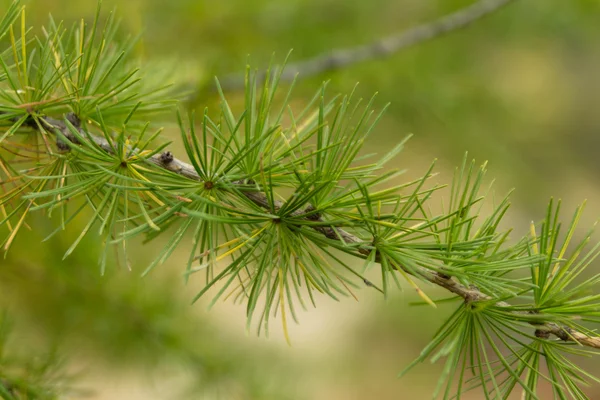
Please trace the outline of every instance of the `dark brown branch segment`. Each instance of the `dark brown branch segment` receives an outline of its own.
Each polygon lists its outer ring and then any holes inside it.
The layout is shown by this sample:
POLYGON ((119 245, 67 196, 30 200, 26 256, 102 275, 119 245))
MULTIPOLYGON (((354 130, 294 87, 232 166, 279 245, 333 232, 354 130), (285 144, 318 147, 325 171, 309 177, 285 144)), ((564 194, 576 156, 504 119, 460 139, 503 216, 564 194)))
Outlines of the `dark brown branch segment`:
MULTIPOLYGON (((422 279, 447 290, 463 298, 468 303, 484 300, 491 300, 491 297, 475 288, 467 287, 454 279, 421 267, 415 275, 422 279)), ((532 323, 536 328, 535 334, 540 338, 553 335, 564 341, 573 341, 585 346, 600 349, 600 336, 591 337, 568 327, 564 327, 551 323, 532 323)), ((166 151, 161 154, 157 154, 146 160, 151 164, 178 174, 193 180, 202 181, 200 177, 192 165, 178 159, 170 152, 166 151)), ((362 255, 369 255, 372 250, 370 246, 358 237, 340 228, 329 226, 310 226, 315 230, 332 240, 342 240, 347 244, 364 244, 357 249, 362 255)), ((58 130, 70 141, 77 144, 79 139, 67 128, 66 122, 45 116, 42 120, 48 132, 58 130)), ((270 204, 265 194, 261 192, 244 190, 244 195, 255 204, 266 209, 270 209, 270 204)), ((84 135, 88 137, 107 153, 112 153, 112 147, 105 138, 94 135, 88 132, 84 135)), ((298 216, 308 214, 307 219, 325 222, 321 217, 313 214, 310 206, 306 209, 298 212, 298 216)), ((74 116, 68 115, 67 118, 83 135, 84 133, 74 116)), ((510 307, 507 302, 495 302, 498 307, 510 307)), ((284 204, 277 201, 274 206, 278 209, 284 204)), ((412 275, 413 271, 403 270, 412 275)), ((517 314, 524 314, 521 312, 513 311, 517 314)), ((31 125, 34 129, 38 125, 31 125)))
MULTIPOLYGON (((423 42, 434 39, 443 35, 466 27, 484 17, 497 11, 515 0, 480 0, 467 7, 428 23, 414 27, 403 32, 382 38, 371 43, 350 48, 334 50, 307 60, 287 65, 280 78, 284 82, 291 82, 297 75, 304 78, 345 68, 358 63, 391 56, 404 49, 423 42)), ((219 82, 224 91, 233 91, 243 89, 245 84, 245 75, 232 74, 219 82)), ((259 82, 265 79, 264 73, 256 78, 259 82)))

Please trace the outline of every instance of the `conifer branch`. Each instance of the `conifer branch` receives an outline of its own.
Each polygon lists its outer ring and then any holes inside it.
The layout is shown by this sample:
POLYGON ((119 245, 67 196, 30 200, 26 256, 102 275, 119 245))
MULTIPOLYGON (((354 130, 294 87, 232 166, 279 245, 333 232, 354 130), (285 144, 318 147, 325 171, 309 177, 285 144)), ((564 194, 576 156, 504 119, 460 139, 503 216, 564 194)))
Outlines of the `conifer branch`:
MULTIPOLYGON (((493 204, 493 210, 481 219, 485 164, 479 167, 465 159, 453 176, 449 200, 440 213, 430 210, 431 199, 442 186, 428 186, 433 166, 418 180, 387 185, 401 172, 384 168, 403 150, 403 140, 378 159, 364 162, 363 145, 382 114, 373 112, 373 98, 364 107, 352 95, 325 101, 325 84, 299 113, 290 108, 291 88, 281 104, 276 96, 277 84, 297 74, 297 67, 256 75, 246 72, 244 110, 236 117, 217 82, 221 103, 218 121, 211 118, 206 110, 199 122, 192 111, 187 122, 178 111, 177 122, 187 161, 165 150, 169 143, 153 146, 163 129, 150 132, 148 115, 173 109, 174 102, 160 78, 153 81, 137 78, 137 67, 124 60, 133 44, 118 44, 112 15, 100 29, 98 9, 90 30, 83 22, 69 31, 53 21, 42 37, 29 40, 24 13, 15 2, 0 23, 0 36, 10 35, 10 46, 2 55, 0 122, 0 226, 9 232, 0 246, 7 252, 31 213, 40 211, 61 221, 46 239, 79 222, 77 217, 88 210, 87 222, 64 256, 70 256, 90 231, 97 229, 103 251, 98 262, 102 273, 113 257, 127 261, 127 241, 143 236, 147 241, 170 235, 143 275, 167 260, 186 238, 193 239, 184 276, 203 272, 206 282, 193 301, 220 285, 211 303, 228 298, 245 303, 248 328, 255 323, 267 335, 270 316, 280 316, 285 337, 289 318, 297 322, 295 303, 306 309, 304 290, 314 306, 314 292, 337 298, 351 295, 357 279, 387 295, 392 284, 409 283, 427 304, 437 305, 416 284, 422 280, 451 292, 459 304, 410 367, 429 358, 447 360, 434 398, 446 382, 445 399, 459 379, 457 395, 480 385, 489 397, 507 397, 517 385, 534 398, 538 380, 545 379, 561 397, 585 398, 580 387, 587 379, 600 381, 569 361, 569 354, 598 354, 600 337, 583 323, 599 323, 600 295, 596 295, 600 274, 585 278, 583 273, 600 254, 600 243, 586 251, 592 231, 572 244, 583 207, 578 207, 568 225, 560 217, 561 202, 550 201, 544 219, 513 244, 500 225, 510 204, 508 196, 493 204), (376 263, 381 273, 381 288, 364 278, 364 272, 376 263), (345 261, 341 253, 365 260, 363 270, 345 261), (21 14, 21 38, 15 38, 13 24, 21 14), (467 371, 477 369, 475 378, 466 378, 467 371), (546 376, 539 367, 545 360, 546 376)), ((308 62, 304 76, 387 54, 462 27, 507 4, 511 0, 482 0, 456 13, 381 42, 308 62)))
MULTIPOLYGON (((465 303, 471 303, 493 300, 493 298, 474 287, 468 287, 449 276, 421 267, 415 272, 400 266, 404 272, 436 285, 464 299, 465 303)), ((531 325, 536 327, 536 336, 548 338, 551 334, 564 341, 571 341, 590 348, 600 349, 600 336, 590 336, 567 327, 558 325, 554 323, 541 323, 532 321, 531 325)), ((197 181, 202 180, 192 165, 176 158, 169 150, 148 158, 148 162, 158 167, 197 181)), ((340 228, 333 226, 313 225, 312 228, 331 240, 342 241, 346 244, 363 244, 358 247, 358 252, 366 257, 373 251, 366 243, 356 236, 340 228)), ((42 117, 49 133, 58 131, 66 138, 76 145, 80 142, 63 121, 49 117, 42 117)), ((78 118, 74 114, 69 114, 65 117, 81 134, 91 139, 101 148, 108 153, 112 153, 114 147, 104 138, 85 131, 80 127, 78 118)), ((242 193, 255 204, 269 211, 270 203, 268 198, 264 192, 244 190, 242 193)), ((319 215, 310 215, 312 205, 308 205, 304 210, 295 211, 296 216, 308 215, 304 219, 325 223, 319 215)), ((276 212, 285 204, 277 199, 274 203, 276 212)), ((512 307, 509 303, 499 301, 494 304, 500 307, 512 307)), ((511 311, 517 315, 522 316, 527 313, 517 311, 511 311)), ((374 260, 379 263, 381 261, 377 253, 374 260)), ((233 182, 233 184, 241 185, 245 182, 233 182)), ((38 127, 32 124, 32 128, 38 127)), ((134 153, 138 149, 133 149, 134 153)))
MULTIPOLYGON (((488 15, 493 13, 508 5, 515 0, 480 0, 466 7, 431 22, 414 27, 402 32, 378 39, 368 44, 342 49, 337 49, 297 63, 288 64, 281 75, 281 82, 292 82, 297 75, 304 79, 313 76, 342 69, 358 63, 388 57, 393 55, 402 50, 464 28, 488 15)), ((244 89, 244 74, 232 74, 224 78, 221 82, 222 90, 231 91, 244 89)), ((260 83, 265 77, 265 73, 260 73, 257 78, 260 83)))

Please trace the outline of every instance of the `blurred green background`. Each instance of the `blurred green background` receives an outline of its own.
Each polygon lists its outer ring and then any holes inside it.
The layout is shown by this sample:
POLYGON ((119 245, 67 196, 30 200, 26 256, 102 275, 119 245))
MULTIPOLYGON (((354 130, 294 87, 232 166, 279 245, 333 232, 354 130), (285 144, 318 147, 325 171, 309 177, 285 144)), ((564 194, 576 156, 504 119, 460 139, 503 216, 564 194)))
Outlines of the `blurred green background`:
MULTIPOLYGON (((189 305, 199 286, 182 282, 183 263, 176 257, 145 279, 138 277, 152 253, 139 245, 132 272, 117 266, 101 277, 97 265, 98 244, 91 238, 64 262, 61 256, 74 238, 68 233, 49 243, 39 243, 52 226, 41 219, 33 232, 21 236, 0 269, 0 302, 14 321, 15 342, 36 352, 55 344, 67 359, 67 370, 76 374, 75 386, 85 391, 70 398, 113 399, 172 399, 187 398, 258 399, 429 399, 441 368, 424 364, 400 381, 395 375, 420 352, 449 310, 409 306, 413 294, 399 292, 387 302, 367 289, 358 293, 360 301, 320 299, 317 309, 301 314, 301 324, 291 328, 292 346, 288 347, 276 323, 269 339, 245 332, 244 307, 221 302, 209 312, 205 302, 189 305)), ((530 220, 539 220, 550 195, 564 199, 567 210, 588 198, 586 229, 600 214, 600 165, 597 154, 600 138, 600 0, 520 0, 462 30, 399 52, 394 56, 299 81, 293 102, 302 105, 324 80, 330 80, 329 93, 348 93, 358 81, 360 96, 369 97, 378 91, 377 107, 392 103, 365 150, 383 152, 410 133, 415 135, 397 162, 416 177, 437 157, 438 182, 449 184, 454 166, 460 163, 465 151, 479 161, 488 160, 498 195, 516 187, 507 223, 524 235, 530 220)), ((278 61, 292 48, 291 63, 336 49, 362 44, 436 18, 472 3, 464 0, 172 0, 104 0, 104 13, 116 7, 124 32, 143 35, 137 51, 143 62, 175 69, 174 79, 199 90, 208 86, 214 77, 242 71, 250 54, 251 65, 265 69, 274 52, 278 61)), ((48 13, 67 22, 93 18, 96 0, 26 0, 29 24, 36 27, 46 22, 48 13)), ((202 90, 190 107, 216 107, 217 99, 211 90, 202 90)), ((588 388, 590 398, 600 398, 600 387, 588 388)), ((176 140, 174 129, 165 132, 176 140)), ((466 398, 479 399, 475 392, 466 398)))

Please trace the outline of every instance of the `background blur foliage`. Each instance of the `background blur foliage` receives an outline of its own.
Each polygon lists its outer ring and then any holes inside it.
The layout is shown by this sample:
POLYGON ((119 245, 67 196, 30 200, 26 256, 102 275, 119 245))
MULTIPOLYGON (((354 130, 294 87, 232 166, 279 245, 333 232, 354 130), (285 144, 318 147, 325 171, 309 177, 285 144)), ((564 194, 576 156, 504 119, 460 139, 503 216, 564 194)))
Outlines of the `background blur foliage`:
MULTIPOLYGON (((61 259, 86 224, 86 217, 73 220, 76 228, 40 243, 55 227, 43 218, 32 221, 33 231, 23 230, 5 259, 0 260, 0 304, 9 313, 1 318, 0 396, 53 398, 55 391, 68 387, 72 397, 111 398, 198 398, 198 392, 208 398, 332 399, 397 398, 399 392, 410 398, 428 398, 443 365, 422 365, 407 379, 393 380, 399 368, 418 356, 441 322, 452 315, 452 306, 444 305, 435 311, 410 306, 410 291, 394 293, 385 303, 369 290, 359 290, 360 303, 346 299, 338 303, 319 301, 319 308, 303 314, 301 326, 290 326, 293 346, 288 348, 276 322, 269 341, 244 335, 244 310, 219 302, 211 313, 189 304, 200 288, 191 283, 183 288, 182 275, 189 253, 183 249, 143 279, 138 276, 168 242, 158 237, 156 245, 143 246, 135 240, 130 247, 133 274, 110 254, 104 276, 100 276, 98 264, 102 251, 94 237, 85 237, 69 258, 61 259), (28 370, 13 370, 3 367, 17 358, 28 370), (53 347, 68 360, 65 367, 53 354, 53 347), (31 387, 18 386, 25 373, 31 387)), ((541 220, 547 197, 562 197, 567 209, 585 197, 591 200, 583 219, 592 219, 599 214, 597 146, 600 117, 594 106, 600 99, 600 3, 594 0, 522 0, 466 29, 404 51, 391 58, 361 64, 333 74, 304 80, 296 85, 293 106, 302 109, 323 80, 331 79, 328 93, 350 93, 359 80, 355 95, 368 98, 377 91, 376 108, 392 103, 363 150, 383 154, 410 133, 415 133, 396 168, 409 168, 408 176, 418 177, 433 159, 438 157, 439 183, 451 182, 451 165, 459 164, 466 149, 476 159, 489 159, 499 194, 515 186, 514 205, 506 225, 527 233, 529 220, 541 220)), ((274 51, 280 59, 293 47, 292 62, 337 48, 360 44, 434 18, 470 3, 463 0, 342 1, 280 0, 175 1, 137 0, 122 2, 105 0, 102 18, 116 5, 120 28, 115 34, 120 40, 140 34, 141 38, 129 51, 142 59, 148 76, 154 71, 176 78, 176 83, 199 90, 189 108, 217 110, 218 97, 211 78, 242 71, 250 53, 253 65, 266 66, 274 51)), ((26 0, 28 26, 38 27, 48 23, 48 11, 69 28, 83 16, 88 24, 93 22, 97 1, 26 0)), ((176 125, 167 123, 165 133, 178 154, 184 153, 176 125)), ((235 109, 243 107, 243 93, 227 93, 235 109)), ((582 361, 582 367, 598 374, 597 363, 582 361)), ((600 397, 597 384, 585 392, 591 398, 600 397)), ((90 103, 86 115, 93 121, 96 105, 90 103)), ((10 4, 2 0, 2 11, 10 4)))

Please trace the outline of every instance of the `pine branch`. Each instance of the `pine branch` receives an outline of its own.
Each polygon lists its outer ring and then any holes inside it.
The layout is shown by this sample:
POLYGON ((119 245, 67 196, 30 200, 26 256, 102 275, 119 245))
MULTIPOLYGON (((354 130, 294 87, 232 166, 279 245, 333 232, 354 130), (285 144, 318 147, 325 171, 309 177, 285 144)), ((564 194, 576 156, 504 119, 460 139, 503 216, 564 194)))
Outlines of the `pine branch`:
MULTIPOLYGON (((465 303, 470 303, 493 300, 493 298, 474 287, 467 287, 449 276, 434 272, 421 266, 416 272, 403 267, 404 272, 422 279, 442 288, 464 299, 465 303)), ((529 322, 536 327, 536 335, 540 337, 547 337, 553 335, 564 341, 571 341, 590 348, 600 349, 600 336, 590 336, 565 326, 560 326, 554 323, 545 323, 529 322)), ((193 166, 173 156, 172 152, 166 151, 148 158, 148 162, 158 167, 183 176, 192 180, 201 181, 200 177, 193 166)), ((329 226, 316 225, 310 227, 329 239, 337 241, 343 240, 345 244, 363 244, 358 249, 360 254, 367 256, 372 252, 368 243, 364 243, 360 238, 340 228, 329 226)), ((44 124, 49 132, 58 131, 66 138, 75 144, 79 144, 79 140, 63 121, 49 117, 43 117, 44 124)), ((108 153, 113 153, 113 147, 105 138, 83 131, 76 116, 70 114, 66 117, 81 134, 91 139, 101 148, 108 153)), ((267 194, 261 192, 244 190, 244 195, 255 204, 267 210, 271 207, 267 194)), ((321 222, 325 222, 320 216, 308 215, 304 219, 321 222)), ((310 205, 303 210, 295 211, 297 216, 310 213, 311 209, 310 205)), ((509 303, 499 301, 494 304, 499 307, 512 307, 509 303)), ((275 212, 285 204, 280 201, 275 201, 275 212)), ((522 317, 526 312, 512 311, 517 316, 522 317)), ((381 262, 379 254, 375 255, 375 262, 381 262)), ((232 182, 241 186, 243 182, 232 182)), ((35 124, 32 128, 39 128, 35 124)), ((60 142, 60 136, 56 139, 60 142)), ((138 150, 133 148, 134 153, 138 150)))
MULTIPOLYGON (((402 50, 464 28, 488 15, 493 13, 510 4, 513 0, 480 0, 464 8, 433 21, 412 28, 400 33, 381 38, 368 44, 342 49, 337 49, 304 61, 287 65, 281 76, 281 82, 292 82, 297 75, 303 79, 316 75, 342 69, 358 63, 392 56, 402 50)), ((236 91, 244 88, 244 74, 232 74, 224 78, 221 82, 222 89, 226 91, 236 91)), ((265 79, 265 73, 260 73, 257 78, 259 83, 265 79)))

